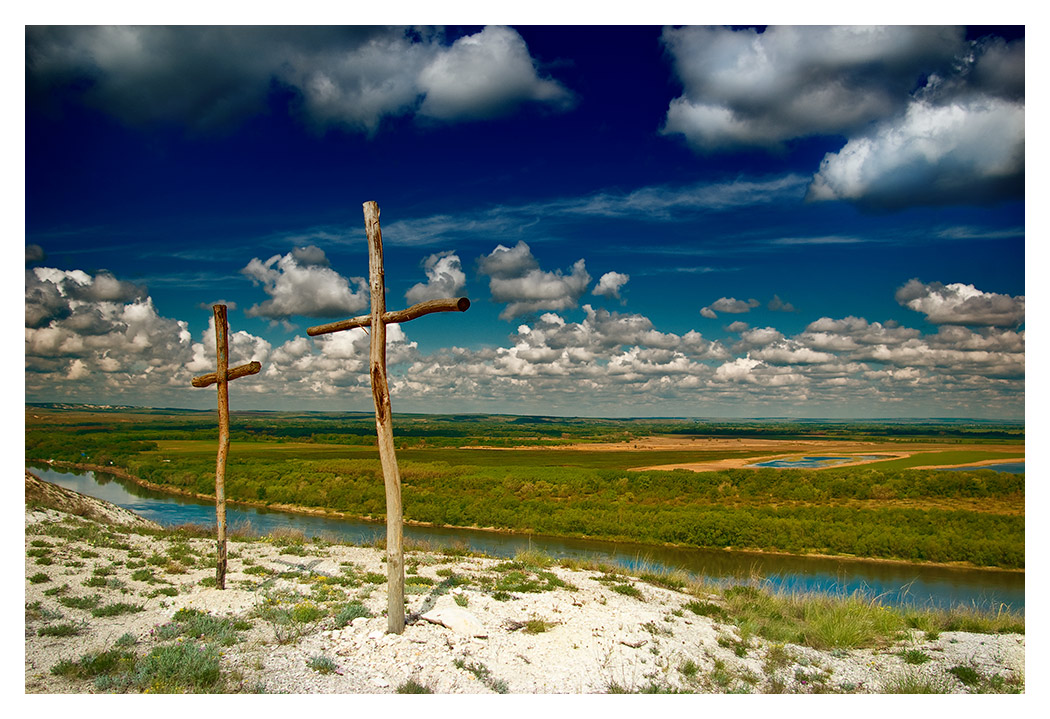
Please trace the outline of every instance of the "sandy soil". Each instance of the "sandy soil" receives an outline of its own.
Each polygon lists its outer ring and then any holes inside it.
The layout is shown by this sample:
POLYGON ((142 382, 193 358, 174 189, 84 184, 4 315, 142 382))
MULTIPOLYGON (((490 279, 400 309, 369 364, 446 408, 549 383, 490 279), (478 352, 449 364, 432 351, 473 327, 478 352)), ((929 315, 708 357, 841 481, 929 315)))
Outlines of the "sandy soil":
POLYGON ((691 594, 600 571, 550 567, 548 577, 527 569, 525 575, 547 585, 547 591, 511 590, 500 596, 494 584, 509 577, 505 561, 424 551, 407 552, 409 622, 402 635, 386 634, 384 558, 375 548, 269 538, 231 543, 227 590, 206 586, 215 573, 207 555, 214 551, 214 540, 137 534, 127 525, 108 525, 59 511, 27 506, 25 516, 25 692, 84 693, 100 691, 92 681, 69 679, 50 673, 58 662, 113 648, 118 642, 138 657, 175 642, 202 642, 208 637, 164 637, 181 609, 195 609, 216 617, 245 620, 236 642, 222 647, 221 666, 229 690, 305 694, 394 692, 411 680, 437 693, 603 693, 615 688, 638 690, 648 687, 693 692, 881 692, 903 677, 923 677, 956 694, 969 691, 948 669, 960 665, 1024 690, 1025 636, 945 632, 933 639, 915 630, 886 647, 829 651, 750 638, 740 642, 739 628, 690 611, 690 602, 721 602, 717 594, 691 594), (265 617, 268 608, 320 606, 321 616, 289 628, 265 617), (102 606, 119 601, 141 609, 109 618, 75 606, 69 599, 95 595, 102 606), (60 538, 62 527, 96 528, 109 540, 60 538), (358 600, 370 613, 338 626, 338 608, 358 600), (471 626, 433 622, 435 611, 465 615, 471 626), (45 628, 64 623, 79 627, 75 636, 49 636, 45 628), (911 665, 902 658, 905 650, 921 651, 930 661, 911 665), (316 671, 318 657, 328 661, 334 672, 316 671), (464 580, 451 588, 449 576, 464 580), (567 586, 550 586, 554 576, 567 586))

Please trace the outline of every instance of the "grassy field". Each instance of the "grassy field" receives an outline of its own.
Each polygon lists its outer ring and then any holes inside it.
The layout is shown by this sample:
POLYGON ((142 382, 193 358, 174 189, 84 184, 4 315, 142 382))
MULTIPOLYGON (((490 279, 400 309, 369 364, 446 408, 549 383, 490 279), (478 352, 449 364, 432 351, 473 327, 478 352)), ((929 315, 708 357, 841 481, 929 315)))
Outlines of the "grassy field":
MULTIPOLYGON (((731 451, 608 451, 534 448, 530 449, 467 449, 440 447, 432 448, 402 447, 398 451, 398 459, 405 462, 424 463, 443 463, 452 466, 498 467, 503 466, 538 467, 582 467, 586 468, 627 469, 647 464, 668 464, 712 461, 730 458, 745 458, 757 456, 754 448, 731 451)), ((374 447, 308 442, 275 442, 238 441, 234 450, 240 458, 264 460, 293 457, 304 460, 332 459, 369 460, 378 457, 374 447)), ((158 440, 156 450, 143 452, 141 456, 174 461, 214 458, 216 445, 214 440, 158 440)))
MULTIPOLYGON (((599 420, 481 416, 454 417, 398 416, 395 431, 404 490, 405 519, 442 526, 481 527, 554 535, 694 546, 845 555, 1019 568, 1024 566, 1024 477, 989 471, 944 472, 911 467, 1023 457, 1023 426, 980 423, 865 424, 748 422, 737 425, 680 420, 599 420), (839 454, 867 455, 889 453, 912 456, 854 466, 820 469, 743 469, 758 457, 839 454), (627 471, 657 465, 706 465, 715 471, 665 470, 627 471)), ((291 505, 377 519, 385 517, 383 482, 374 442, 374 420, 366 414, 252 413, 235 414, 226 488, 227 499, 266 505, 291 505)), ((42 408, 26 407, 26 457, 123 468, 131 474, 158 485, 207 497, 214 491, 216 436, 213 413, 42 408)))
POLYGON ((930 466, 950 466, 969 465, 994 460, 1005 462, 1025 459, 1025 452, 1011 452, 980 450, 966 450, 964 451, 933 451, 919 453, 908 457, 880 462, 880 467, 890 470, 930 466))

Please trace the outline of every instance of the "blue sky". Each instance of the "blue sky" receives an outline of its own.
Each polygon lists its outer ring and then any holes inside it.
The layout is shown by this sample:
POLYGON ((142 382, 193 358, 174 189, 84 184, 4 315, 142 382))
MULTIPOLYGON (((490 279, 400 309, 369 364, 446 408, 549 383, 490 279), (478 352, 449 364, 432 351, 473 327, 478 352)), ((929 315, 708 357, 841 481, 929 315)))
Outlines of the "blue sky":
POLYGON ((470 296, 469 312, 416 319, 388 335, 394 409, 407 412, 490 412, 592 416, 1023 417, 1025 385, 1024 27, 771 27, 545 26, 216 28, 31 26, 26 29, 25 237, 26 249, 25 400, 210 408, 215 393, 191 388, 189 379, 215 366, 210 304, 228 303, 235 362, 261 361, 263 373, 235 382, 234 408, 368 410, 367 338, 361 330, 309 339, 306 327, 367 312, 367 258, 361 204, 372 199, 381 205, 389 309, 440 296, 470 296))

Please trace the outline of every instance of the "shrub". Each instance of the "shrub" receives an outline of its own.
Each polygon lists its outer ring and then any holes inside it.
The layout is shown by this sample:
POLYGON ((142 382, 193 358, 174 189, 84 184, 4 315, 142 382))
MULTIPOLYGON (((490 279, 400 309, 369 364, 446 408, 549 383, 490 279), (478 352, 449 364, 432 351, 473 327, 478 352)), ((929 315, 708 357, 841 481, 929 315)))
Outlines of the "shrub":
POLYGON ((150 692, 165 693, 202 692, 216 687, 221 682, 221 677, 218 650, 210 645, 200 645, 190 642, 169 645, 155 648, 136 665, 134 678, 135 684, 150 692))
POLYGON ((41 572, 37 572, 28 578, 30 582, 35 584, 48 582, 51 581, 49 576, 41 572))

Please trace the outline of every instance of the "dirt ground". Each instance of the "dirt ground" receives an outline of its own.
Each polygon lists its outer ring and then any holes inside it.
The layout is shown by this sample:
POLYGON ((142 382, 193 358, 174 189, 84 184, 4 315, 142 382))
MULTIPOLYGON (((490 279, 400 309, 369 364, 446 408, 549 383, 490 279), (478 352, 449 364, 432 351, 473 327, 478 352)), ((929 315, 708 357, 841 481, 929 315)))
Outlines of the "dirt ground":
MULTIPOLYGON (((1007 455, 1025 452, 1024 444, 1010 445, 951 444, 945 443, 917 443, 904 450, 899 443, 868 441, 790 440, 735 438, 707 438, 649 437, 627 442, 568 445, 562 448, 583 451, 696 451, 700 452, 731 451, 754 452, 751 456, 725 459, 706 462, 642 466, 633 469, 640 471, 649 470, 689 469, 695 471, 711 471, 740 468, 757 463, 780 459, 788 459, 802 455, 857 456, 857 461, 833 465, 837 468, 862 465, 892 458, 906 458, 918 453, 949 451, 994 451, 1007 455), (858 458, 874 454, 880 455, 880 459, 863 459, 858 458)), ((966 464, 993 464, 1006 460, 990 459, 966 464)), ((952 465, 930 465, 919 468, 929 469, 952 465)))

